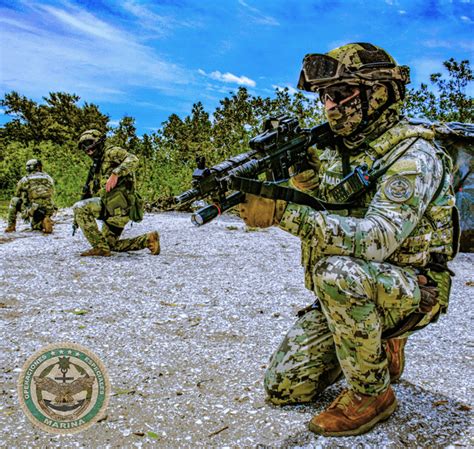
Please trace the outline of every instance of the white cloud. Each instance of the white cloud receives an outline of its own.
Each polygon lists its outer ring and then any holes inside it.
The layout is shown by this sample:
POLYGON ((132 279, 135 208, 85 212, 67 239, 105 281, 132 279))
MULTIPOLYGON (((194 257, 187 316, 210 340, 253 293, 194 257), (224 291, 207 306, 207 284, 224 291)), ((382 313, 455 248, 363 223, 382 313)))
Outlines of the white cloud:
POLYGON ((460 19, 464 22, 469 23, 473 23, 473 21, 469 18, 471 17, 465 16, 461 16, 460 19))
POLYGON ((72 28, 81 33, 94 37, 119 42, 124 40, 123 35, 114 27, 109 25, 88 12, 84 10, 76 9, 70 12, 50 6, 44 5, 39 5, 38 7, 58 20, 67 26, 72 28))
POLYGON ((174 17, 167 15, 161 15, 156 13, 150 8, 134 0, 125 0, 121 5, 124 10, 131 14, 140 21, 140 27, 151 30, 159 36, 163 36, 169 33, 170 30, 178 27, 197 28, 201 26, 200 22, 191 21, 181 18, 177 19, 174 17))
POLYGON ((400 10, 397 12, 401 15, 405 15, 407 12, 404 10, 400 10))
POLYGON ((176 94, 183 84, 190 84, 193 75, 182 67, 162 59, 152 48, 141 43, 135 35, 96 17, 84 9, 70 6, 65 9, 48 6, 34 6, 33 14, 12 15, 7 19, 1 19, 0 40, 2 44, 2 60, 9 61, 8 70, 4 69, 0 81, 0 88, 5 91, 16 90, 25 95, 37 98, 51 91, 64 91, 77 94, 89 101, 123 101, 136 87, 145 87, 176 94))
POLYGON ((239 4, 244 7, 249 14, 252 20, 256 23, 263 25, 276 26, 280 25, 278 21, 273 17, 264 14, 258 9, 249 5, 243 0, 238 0, 239 4))
POLYGON ((247 86, 254 87, 256 86, 256 82, 253 80, 245 76, 237 76, 229 72, 223 73, 219 71, 214 71, 208 74, 203 69, 198 69, 198 73, 202 75, 221 82, 230 83, 247 86))

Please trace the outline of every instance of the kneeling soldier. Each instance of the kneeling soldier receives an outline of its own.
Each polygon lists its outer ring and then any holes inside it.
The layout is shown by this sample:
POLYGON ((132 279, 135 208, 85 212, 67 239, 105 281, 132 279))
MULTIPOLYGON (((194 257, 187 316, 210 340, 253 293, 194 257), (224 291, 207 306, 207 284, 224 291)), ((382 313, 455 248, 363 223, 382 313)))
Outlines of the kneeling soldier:
POLYGON ((138 157, 117 146, 107 145, 105 141, 105 135, 97 130, 93 129, 83 132, 78 142, 79 148, 94 160, 89 177, 88 191, 84 199, 78 202, 73 206, 75 223, 79 226, 92 246, 90 250, 81 253, 82 256, 111 256, 111 250, 120 252, 138 250, 149 248, 153 256, 160 253, 159 233, 155 231, 135 237, 126 239, 119 238, 125 226, 131 219, 137 221, 133 214, 137 199, 134 173, 138 165, 138 157), (96 219, 103 220, 102 231, 98 229, 96 219))

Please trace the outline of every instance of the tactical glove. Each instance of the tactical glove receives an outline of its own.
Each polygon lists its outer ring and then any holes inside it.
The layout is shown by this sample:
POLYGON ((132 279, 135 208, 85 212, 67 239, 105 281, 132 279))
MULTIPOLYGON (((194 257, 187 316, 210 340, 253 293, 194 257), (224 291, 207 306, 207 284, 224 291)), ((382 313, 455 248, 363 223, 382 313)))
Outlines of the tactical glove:
POLYGON ((313 190, 317 187, 318 183, 318 178, 317 173, 319 172, 320 162, 315 148, 311 147, 307 150, 308 156, 308 163, 311 168, 300 173, 291 178, 291 183, 296 189, 304 191, 309 191, 313 190))
POLYGON ((437 303, 439 294, 437 287, 433 286, 428 286, 428 279, 423 275, 418 275, 418 282, 420 290, 421 296, 419 307, 419 311, 423 313, 429 313, 432 309, 437 303))
POLYGON ((254 227, 266 228, 279 223, 283 214, 287 204, 285 201, 268 199, 257 196, 251 194, 247 194, 244 202, 239 205, 241 219, 242 218, 247 226, 254 227))

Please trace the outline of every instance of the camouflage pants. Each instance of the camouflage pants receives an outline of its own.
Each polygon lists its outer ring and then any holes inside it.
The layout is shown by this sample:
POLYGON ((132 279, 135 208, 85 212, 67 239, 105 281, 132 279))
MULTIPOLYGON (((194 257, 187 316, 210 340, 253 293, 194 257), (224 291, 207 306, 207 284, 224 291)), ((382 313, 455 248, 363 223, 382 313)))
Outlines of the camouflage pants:
POLYGON ((73 207, 75 221, 81 229, 84 235, 91 245, 95 248, 117 251, 118 252, 140 250, 146 248, 148 243, 146 234, 126 239, 119 239, 123 229, 129 221, 129 216, 119 216, 109 217, 103 222, 102 231, 99 230, 96 220, 100 218, 103 207, 101 199, 96 197, 76 202, 73 207))
POLYGON ((337 379, 342 371, 351 389, 363 394, 376 395, 385 390, 390 380, 385 353, 381 338, 383 330, 393 328, 408 315, 417 309, 420 299, 420 293, 415 274, 412 269, 405 269, 386 263, 369 262, 355 258, 342 256, 332 256, 323 259, 317 264, 313 273, 316 294, 320 301, 321 310, 312 310, 301 317, 290 330, 277 350, 271 358, 265 377, 265 388, 271 401, 277 404, 307 402, 315 399, 318 394, 337 379))
POLYGON ((33 230, 42 230, 43 228, 42 222, 45 217, 51 217, 57 209, 48 202, 44 204, 36 203, 29 207, 25 207, 22 212, 22 199, 18 197, 12 197, 9 206, 7 220, 8 226, 15 226, 17 214, 21 212, 24 219, 29 220, 33 230))

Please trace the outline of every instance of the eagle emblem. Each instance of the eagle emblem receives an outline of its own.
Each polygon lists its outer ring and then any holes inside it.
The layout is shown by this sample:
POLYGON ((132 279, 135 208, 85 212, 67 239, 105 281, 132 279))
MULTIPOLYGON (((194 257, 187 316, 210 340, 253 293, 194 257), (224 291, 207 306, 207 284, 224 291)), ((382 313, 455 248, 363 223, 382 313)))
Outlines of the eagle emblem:
POLYGON ((34 379, 36 386, 43 391, 45 391, 55 396, 54 401, 55 404, 72 404, 75 402, 74 395, 90 389, 94 382, 94 378, 89 376, 80 377, 69 383, 63 383, 57 382, 51 378, 35 376, 34 379))

